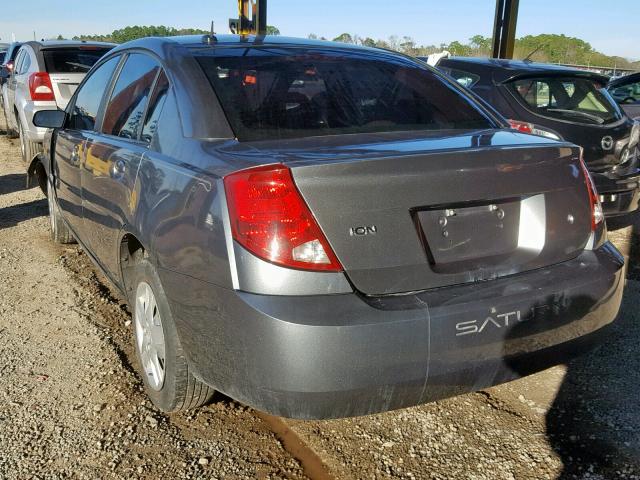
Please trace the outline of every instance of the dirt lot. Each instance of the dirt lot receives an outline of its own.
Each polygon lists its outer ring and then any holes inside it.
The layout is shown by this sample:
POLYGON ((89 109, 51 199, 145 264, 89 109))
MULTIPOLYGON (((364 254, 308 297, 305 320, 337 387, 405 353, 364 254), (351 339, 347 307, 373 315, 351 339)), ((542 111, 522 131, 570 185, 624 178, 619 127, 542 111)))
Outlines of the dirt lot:
MULTIPOLYGON (((63 248, 49 242, 46 200, 37 189, 26 190, 18 143, 0 135, 0 479, 51 478, 320 478, 409 478, 535 479, 552 478, 640 478, 640 374, 638 309, 640 286, 635 268, 631 268, 622 313, 610 340, 597 350, 569 364, 486 391, 400 411, 354 419, 319 422, 286 421, 265 416, 218 395, 209 406, 187 414, 164 415, 154 410, 143 394, 131 345, 132 332, 129 311, 97 274, 85 255, 77 247, 63 248)), ((613 224, 612 237, 624 252, 636 258, 637 242, 633 223, 640 217, 613 224)))

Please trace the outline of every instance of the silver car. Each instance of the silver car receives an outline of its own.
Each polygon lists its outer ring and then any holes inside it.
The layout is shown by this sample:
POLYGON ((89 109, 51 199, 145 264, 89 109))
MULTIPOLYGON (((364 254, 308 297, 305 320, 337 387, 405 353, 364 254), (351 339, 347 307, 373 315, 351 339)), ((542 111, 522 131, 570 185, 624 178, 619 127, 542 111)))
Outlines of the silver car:
POLYGON ((3 102, 10 130, 19 133, 23 160, 29 165, 31 161, 40 150, 46 129, 35 127, 32 121, 34 113, 40 110, 48 110, 65 109, 69 100, 88 71, 97 61, 114 46, 113 44, 72 41, 34 41, 25 43, 21 46, 15 61, 15 68, 8 79, 3 102))

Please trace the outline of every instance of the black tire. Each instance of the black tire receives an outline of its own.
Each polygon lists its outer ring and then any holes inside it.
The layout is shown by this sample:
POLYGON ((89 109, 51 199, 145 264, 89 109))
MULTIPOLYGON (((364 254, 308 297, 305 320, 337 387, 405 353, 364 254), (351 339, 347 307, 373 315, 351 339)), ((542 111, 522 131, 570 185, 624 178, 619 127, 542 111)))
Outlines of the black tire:
POLYGON ((50 225, 50 237, 55 243, 62 244, 67 244, 74 243, 75 240, 70 230, 62 218, 59 208, 54 197, 54 188, 49 181, 46 190, 49 209, 50 225))
POLYGON ((132 287, 129 293, 129 302, 133 316, 134 340, 134 345, 138 362, 139 371, 143 379, 145 391, 155 406, 161 411, 170 413, 199 407, 207 403, 214 394, 214 389, 197 379, 192 374, 180 343, 175 325, 166 297, 155 268, 142 253, 138 252, 137 264, 131 269, 130 280, 126 283, 132 287), (137 327, 137 310, 142 308, 136 298, 141 282, 151 287, 161 320, 164 344, 164 379, 161 386, 152 387, 152 381, 144 368, 141 352, 139 331, 137 327))
POLYGON ((31 163, 31 162, 36 155, 42 151, 42 144, 37 142, 33 142, 26 137, 22 124, 18 118, 16 118, 19 130, 18 134, 20 140, 21 152, 23 161, 28 167, 31 163))

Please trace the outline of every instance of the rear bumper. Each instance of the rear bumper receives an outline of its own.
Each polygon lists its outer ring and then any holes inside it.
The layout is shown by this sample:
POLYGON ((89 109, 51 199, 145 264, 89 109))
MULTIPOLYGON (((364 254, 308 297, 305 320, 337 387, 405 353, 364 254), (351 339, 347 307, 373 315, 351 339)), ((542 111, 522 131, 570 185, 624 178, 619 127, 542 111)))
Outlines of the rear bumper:
POLYGON ((363 298, 355 294, 326 296, 286 297, 249 294, 210 286, 206 293, 173 272, 161 271, 161 278, 167 292, 171 292, 170 302, 184 350, 196 375, 210 385, 237 400, 269 413, 296 418, 331 418, 361 415, 410 406, 498 384, 563 361, 585 348, 584 343, 594 343, 618 314, 624 283, 624 260, 616 249, 608 243, 596 251, 587 251, 572 261, 502 279, 394 297, 363 298))
POLYGON ((55 102, 25 102, 21 113, 24 117, 23 120, 24 132, 29 141, 38 143, 42 143, 47 130, 46 128, 36 127, 33 123, 33 116, 37 111, 46 110, 56 110, 57 106, 55 102))
POLYGON ((604 174, 592 174, 603 209, 606 216, 612 216, 621 215, 634 212, 640 207, 640 172, 635 171, 631 174, 618 176, 608 176, 604 174))

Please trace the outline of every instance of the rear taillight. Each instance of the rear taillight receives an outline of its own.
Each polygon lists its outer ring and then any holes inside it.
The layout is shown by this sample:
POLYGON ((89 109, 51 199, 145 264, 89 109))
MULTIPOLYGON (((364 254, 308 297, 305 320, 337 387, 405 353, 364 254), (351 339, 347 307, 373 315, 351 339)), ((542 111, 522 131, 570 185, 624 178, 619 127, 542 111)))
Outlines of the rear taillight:
POLYGON ((512 128, 521 132, 549 138, 556 140, 562 140, 560 135, 534 124, 517 120, 509 119, 508 122, 511 127, 512 128))
POLYGON ((594 182, 583 160, 582 150, 581 148, 580 162, 588 192, 591 209, 591 227, 592 231, 596 231, 597 227, 604 221, 604 215, 602 207, 598 197, 594 182))
POLYGON ((343 271, 342 267, 296 186, 289 169, 281 164, 274 164, 238 171, 225 177, 224 182, 233 238, 241 245, 256 256, 282 266, 306 270, 327 271, 343 271))
POLYGON ((34 101, 55 101, 55 98, 49 74, 45 72, 34 72, 29 77, 29 88, 31 99, 34 101))

